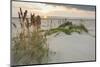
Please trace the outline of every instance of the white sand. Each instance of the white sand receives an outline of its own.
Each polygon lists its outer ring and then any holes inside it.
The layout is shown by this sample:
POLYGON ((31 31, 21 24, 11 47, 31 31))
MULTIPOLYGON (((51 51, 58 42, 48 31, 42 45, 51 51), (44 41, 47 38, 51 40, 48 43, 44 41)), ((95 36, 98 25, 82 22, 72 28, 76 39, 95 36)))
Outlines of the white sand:
POLYGON ((60 34, 60 35, 56 37, 52 37, 48 39, 49 47, 50 50, 54 52, 56 52, 56 54, 52 55, 50 55, 50 58, 49 63, 66 62, 70 62, 79 61, 84 61, 95 60, 95 38, 92 37, 86 34, 82 34, 82 35, 75 33, 71 35, 66 35, 63 33, 60 34))

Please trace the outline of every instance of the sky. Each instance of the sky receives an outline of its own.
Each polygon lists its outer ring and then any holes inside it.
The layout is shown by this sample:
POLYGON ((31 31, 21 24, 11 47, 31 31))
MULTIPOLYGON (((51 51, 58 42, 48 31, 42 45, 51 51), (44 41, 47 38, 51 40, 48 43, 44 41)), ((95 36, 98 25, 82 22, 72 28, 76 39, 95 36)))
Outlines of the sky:
POLYGON ((90 18, 94 19, 95 17, 95 7, 93 6, 87 6, 77 5, 73 5, 63 4, 65 5, 59 4, 52 4, 48 3, 50 4, 46 3, 40 3, 26 2, 21 2, 13 1, 12 4, 12 17, 18 17, 18 13, 20 6, 22 8, 23 12, 26 10, 28 10, 28 17, 31 13, 35 13, 35 15, 39 15, 44 17, 49 16, 53 16, 64 17, 68 17, 83 18, 90 18))

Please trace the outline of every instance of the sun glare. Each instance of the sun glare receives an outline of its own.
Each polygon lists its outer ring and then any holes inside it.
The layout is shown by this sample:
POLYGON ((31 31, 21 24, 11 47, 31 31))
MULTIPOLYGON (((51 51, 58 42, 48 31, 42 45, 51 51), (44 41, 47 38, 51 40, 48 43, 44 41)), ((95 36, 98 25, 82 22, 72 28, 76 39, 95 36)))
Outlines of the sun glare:
POLYGON ((48 16, 44 16, 45 20, 47 17, 48 16))

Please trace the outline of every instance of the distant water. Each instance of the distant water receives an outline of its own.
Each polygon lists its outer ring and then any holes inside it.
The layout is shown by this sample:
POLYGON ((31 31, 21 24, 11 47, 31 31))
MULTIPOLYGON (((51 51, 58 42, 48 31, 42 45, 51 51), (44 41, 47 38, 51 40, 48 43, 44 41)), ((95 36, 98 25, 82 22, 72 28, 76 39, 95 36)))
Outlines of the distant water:
MULTIPOLYGON (((78 24, 77 25, 81 23, 84 24, 89 31, 89 34, 84 33, 82 34, 72 33, 72 35, 65 35, 64 33, 60 33, 59 35, 55 37, 52 35, 48 38, 47 42, 49 46, 49 50, 53 52, 55 52, 55 54, 49 54, 49 56, 48 63, 52 63, 67 62, 82 61, 96 60, 95 59, 95 20, 91 19, 83 19, 83 21, 80 19, 66 19, 68 20, 66 21, 70 21, 74 24, 78 24)), ((47 29, 54 28, 65 22, 66 20, 62 19, 58 19, 52 20, 53 19, 49 19, 45 20, 40 21, 42 22, 41 27, 43 29, 47 29)), ((12 36, 16 36, 17 29, 20 30, 20 26, 18 18, 12 18, 12 23, 15 23, 17 27, 16 30, 12 25, 12 36)))

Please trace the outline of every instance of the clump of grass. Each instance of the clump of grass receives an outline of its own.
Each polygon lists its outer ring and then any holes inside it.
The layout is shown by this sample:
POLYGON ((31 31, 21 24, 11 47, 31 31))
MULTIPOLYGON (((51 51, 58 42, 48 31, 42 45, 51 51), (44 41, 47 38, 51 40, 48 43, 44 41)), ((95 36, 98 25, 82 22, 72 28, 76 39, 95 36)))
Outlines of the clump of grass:
POLYGON ((75 32, 81 34, 83 32, 84 32, 88 33, 88 29, 82 24, 78 25, 72 24, 72 22, 67 21, 67 22, 62 24, 56 28, 53 28, 49 30, 43 30, 47 32, 44 33, 47 35, 51 35, 55 33, 59 34, 57 33, 62 32, 66 34, 67 35, 71 35, 71 33, 75 32))
POLYGON ((15 45, 13 49, 12 50, 14 54, 14 60, 16 64, 32 64, 30 63, 34 64, 38 64, 45 63, 47 62, 48 50, 47 46, 46 45, 46 39, 42 37, 44 36, 38 34, 37 32, 33 32, 32 34, 33 35, 29 37, 23 40, 24 39, 18 38, 14 40, 15 44, 13 45, 15 45))
MULTIPOLYGON (((16 65, 17 63, 17 65, 21 65, 26 64, 24 65, 29 64, 39 64, 46 63, 48 58, 48 48, 46 42, 47 39, 38 31, 40 29, 41 21, 41 17, 39 15, 35 16, 34 14, 31 14, 30 19, 31 17, 30 21, 32 22, 29 22, 29 20, 27 16, 28 11, 26 9, 24 13, 20 7, 20 11, 18 13, 20 24, 21 28, 21 32, 20 33, 18 29, 18 33, 16 37, 13 37, 12 43, 13 42, 12 46, 13 44, 12 49, 12 54, 14 55, 13 58, 14 62, 12 62, 16 65), (30 29, 31 25, 34 29, 31 33, 30 29)), ((15 28, 18 27, 14 24, 13 25, 15 28)))

